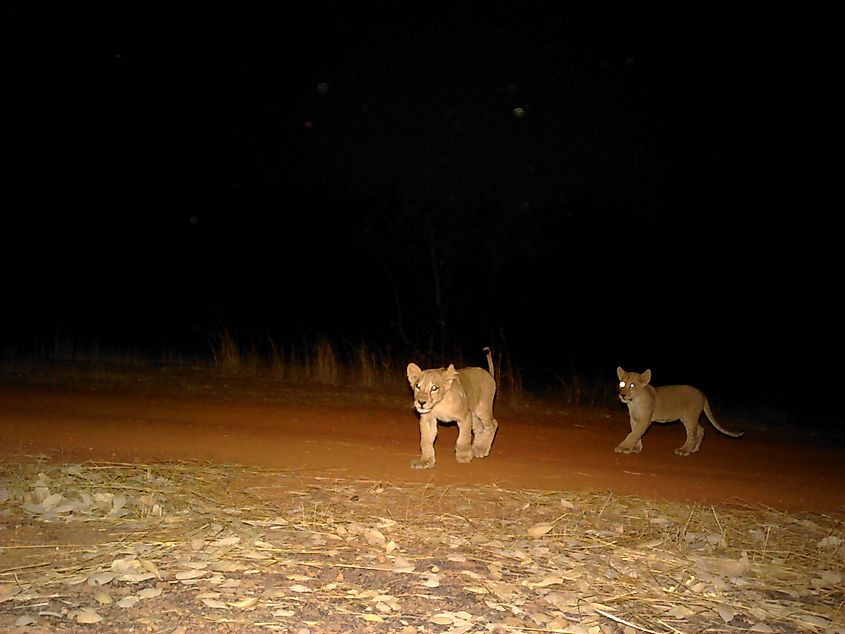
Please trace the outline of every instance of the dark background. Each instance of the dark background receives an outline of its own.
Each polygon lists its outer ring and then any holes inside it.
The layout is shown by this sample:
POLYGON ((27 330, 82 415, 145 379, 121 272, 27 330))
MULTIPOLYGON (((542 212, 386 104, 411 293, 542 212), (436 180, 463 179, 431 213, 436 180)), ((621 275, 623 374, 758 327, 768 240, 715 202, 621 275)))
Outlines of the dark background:
POLYGON ((225 25, 123 17, 98 28, 19 48, 10 63, 14 90, 7 93, 8 195, 2 220, 4 283, 2 348, 24 351, 60 339, 152 350, 206 347, 208 332, 225 325, 243 343, 292 342, 316 335, 446 362, 458 354, 481 364, 484 344, 507 351, 515 367, 615 378, 615 367, 653 370, 655 383, 690 382, 720 395, 728 403, 838 419, 842 265, 839 205, 824 194, 833 172, 826 148, 834 146, 827 114, 836 80, 825 34, 792 15, 576 15, 558 5, 464 2, 424 5, 319 2, 225 25))

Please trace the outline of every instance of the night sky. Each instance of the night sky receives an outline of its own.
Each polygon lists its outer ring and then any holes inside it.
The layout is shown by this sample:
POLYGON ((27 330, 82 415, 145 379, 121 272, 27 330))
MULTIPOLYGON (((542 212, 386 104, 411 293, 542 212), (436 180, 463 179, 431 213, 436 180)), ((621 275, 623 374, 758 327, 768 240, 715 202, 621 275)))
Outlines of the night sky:
POLYGON ((487 343, 506 344, 516 366, 614 375, 615 366, 654 370, 655 383, 692 382, 740 401, 794 405, 784 387, 821 394, 816 410, 832 417, 841 377, 832 371, 841 353, 841 239, 836 223, 843 213, 821 195, 832 171, 822 160, 829 132, 824 121, 834 80, 824 48, 786 15, 772 26, 753 16, 636 16, 610 22, 567 15, 566 10, 466 1, 399 12, 389 4, 317 2, 254 29, 105 29, 97 36, 18 52, 12 73, 19 88, 6 96, 16 112, 5 121, 14 152, 3 221, 4 298, 2 348, 27 349, 58 337, 154 350, 203 346, 207 330, 224 324, 244 342, 293 341, 317 334, 396 350, 434 348, 470 356, 487 343))

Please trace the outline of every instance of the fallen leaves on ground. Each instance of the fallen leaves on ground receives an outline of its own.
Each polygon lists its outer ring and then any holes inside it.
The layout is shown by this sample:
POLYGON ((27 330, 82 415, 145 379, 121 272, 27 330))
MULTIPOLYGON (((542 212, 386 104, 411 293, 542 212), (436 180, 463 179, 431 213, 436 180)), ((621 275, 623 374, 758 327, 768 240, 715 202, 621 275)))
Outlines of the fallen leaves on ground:
POLYGON ((716 507, 649 501, 600 493, 441 487, 349 480, 332 473, 313 474, 198 463, 154 464, 93 463, 58 465, 37 461, 0 464, 0 520, 5 536, 0 547, 0 627, 70 628, 75 624, 125 631, 142 626, 153 630, 219 626, 233 631, 386 632, 662 632, 716 630, 843 632, 843 514, 788 515, 765 507, 716 507))

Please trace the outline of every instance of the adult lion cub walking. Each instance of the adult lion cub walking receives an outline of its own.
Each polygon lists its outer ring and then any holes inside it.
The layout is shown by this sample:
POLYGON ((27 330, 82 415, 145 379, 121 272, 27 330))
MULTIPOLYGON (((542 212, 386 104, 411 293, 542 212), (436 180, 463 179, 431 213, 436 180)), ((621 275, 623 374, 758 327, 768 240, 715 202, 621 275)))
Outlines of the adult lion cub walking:
POLYGON ((498 424, 493 415, 493 405, 496 389, 491 351, 485 348, 489 371, 479 367, 469 367, 456 370, 451 363, 448 368, 422 370, 418 365, 411 363, 407 366, 407 377, 414 394, 414 406, 420 417, 421 454, 419 459, 412 462, 412 468, 421 469, 434 467, 435 461, 434 443, 437 433, 437 421, 458 423, 459 433, 455 448, 457 462, 463 463, 488 455, 497 430, 498 424))
POLYGON ((676 454, 685 456, 698 451, 704 435, 704 430, 699 421, 702 410, 716 429, 726 435, 737 438, 743 436, 744 432, 733 432, 722 427, 716 420, 702 391, 688 385, 675 385, 655 387, 649 384, 651 377, 650 368, 643 373, 627 372, 618 366, 617 373, 619 380, 619 397, 622 402, 627 404, 629 410, 631 431, 623 441, 615 448, 615 452, 628 453, 639 453, 642 449, 642 437, 652 422, 669 422, 681 420, 686 430, 686 443, 675 450, 676 454))

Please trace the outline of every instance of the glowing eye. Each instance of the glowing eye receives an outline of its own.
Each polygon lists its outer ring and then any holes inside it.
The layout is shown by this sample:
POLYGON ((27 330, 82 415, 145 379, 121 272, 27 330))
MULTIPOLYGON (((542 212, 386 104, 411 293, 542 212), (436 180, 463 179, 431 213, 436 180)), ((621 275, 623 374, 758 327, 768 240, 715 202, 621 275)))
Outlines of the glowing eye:
POLYGON ((419 390, 420 388, 420 384, 418 383, 416 383, 414 387, 415 387, 416 390, 419 390))
POLYGON ((636 388, 634 383, 630 383, 629 387, 632 389, 636 388))
POLYGON ((624 381, 620 381, 619 386, 620 388, 625 387, 626 383, 624 381))
POLYGON ((430 392, 435 392, 439 389, 437 385, 433 385, 431 388, 430 392))

